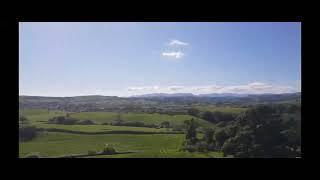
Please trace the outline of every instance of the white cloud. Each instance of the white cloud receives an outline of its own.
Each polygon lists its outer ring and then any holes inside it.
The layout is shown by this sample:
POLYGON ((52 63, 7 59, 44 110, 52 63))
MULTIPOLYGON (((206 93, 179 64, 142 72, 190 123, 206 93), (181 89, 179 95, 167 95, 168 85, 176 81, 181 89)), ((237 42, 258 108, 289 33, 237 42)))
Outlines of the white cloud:
POLYGON ((184 87, 182 86, 170 86, 169 85, 168 90, 172 91, 176 91, 184 89, 184 87))
POLYGON ((128 91, 154 91, 159 89, 159 87, 157 86, 145 86, 141 87, 130 87, 129 86, 128 91))
POLYGON ((171 52, 163 52, 162 55, 163 56, 172 58, 179 59, 183 57, 184 55, 185 54, 180 51, 174 52, 175 51, 171 52))
POLYGON ((163 51, 162 56, 165 56, 178 59, 182 58, 184 55, 184 53, 180 51, 174 52, 176 51, 171 51, 173 52, 164 52, 163 51))
POLYGON ((168 45, 173 46, 177 45, 178 46, 186 46, 190 44, 188 43, 177 40, 171 40, 169 44, 168 42, 168 45))
POLYGON ((283 93, 288 93, 300 91, 298 89, 291 86, 281 85, 269 84, 258 82, 252 82, 254 83, 250 83, 242 85, 235 85, 223 86, 219 85, 197 86, 154 86, 136 87, 132 87, 128 88, 128 91, 134 91, 135 94, 161 93, 189 93, 197 94, 220 93, 225 93, 248 94, 255 94, 272 93, 276 94, 283 93))

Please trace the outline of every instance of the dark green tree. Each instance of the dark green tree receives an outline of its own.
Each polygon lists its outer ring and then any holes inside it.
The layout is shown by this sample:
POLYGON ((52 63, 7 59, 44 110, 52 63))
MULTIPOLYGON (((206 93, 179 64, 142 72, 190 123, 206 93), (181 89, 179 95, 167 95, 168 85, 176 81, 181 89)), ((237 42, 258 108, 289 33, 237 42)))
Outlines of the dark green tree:
MULTIPOLYGON (((234 134, 222 144, 222 149, 225 154, 232 154, 236 157, 299 157, 301 152, 300 137, 301 132, 299 130, 299 120, 292 118, 288 121, 283 120, 278 108, 283 106, 257 106, 240 115, 234 125, 238 127, 234 134)), ((293 109, 299 112, 299 109, 293 109)))
POLYGON ((188 110, 188 114, 192 116, 198 117, 200 113, 201 112, 197 109, 193 108, 189 109, 188 110))
POLYGON ((19 117, 19 124, 20 126, 29 125, 29 121, 25 116, 21 115, 19 117))
POLYGON ((225 129, 221 129, 221 130, 216 131, 214 135, 215 136, 216 144, 217 147, 220 148, 222 147, 224 143, 229 137, 225 129))
POLYGON ((203 139, 209 144, 210 144, 214 143, 214 130, 211 128, 207 128, 205 129, 204 130, 204 138, 203 139))
POLYGON ((186 138, 187 144, 195 144, 197 141, 197 134, 196 130, 198 126, 198 125, 193 118, 191 120, 187 121, 185 121, 186 129, 186 138))
POLYGON ((215 123, 216 121, 213 113, 209 111, 207 111, 203 113, 202 118, 203 119, 210 122, 215 123))
POLYGON ((169 128, 170 126, 170 122, 166 121, 165 121, 161 123, 160 126, 162 128, 169 128))

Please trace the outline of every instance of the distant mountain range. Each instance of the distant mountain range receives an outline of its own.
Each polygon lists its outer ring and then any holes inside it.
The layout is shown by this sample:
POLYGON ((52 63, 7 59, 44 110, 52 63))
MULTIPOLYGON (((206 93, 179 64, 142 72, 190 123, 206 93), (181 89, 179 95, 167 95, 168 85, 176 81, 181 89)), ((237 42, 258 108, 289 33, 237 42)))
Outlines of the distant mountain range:
POLYGON ((191 93, 171 93, 173 94, 167 93, 153 93, 151 94, 147 94, 132 96, 133 97, 143 97, 141 98, 146 97, 144 98, 151 97, 190 97, 197 96, 191 93))
POLYGON ((286 95, 295 94, 299 94, 300 92, 296 93, 292 93, 276 94, 269 93, 263 94, 246 94, 228 93, 220 93, 202 94, 197 95, 190 93, 157 93, 147 94, 132 96, 133 97, 147 98, 150 97, 243 97, 256 96, 273 95, 286 95))
POLYGON ((217 93, 196 95, 189 93, 182 93, 168 94, 164 93, 148 94, 132 97, 101 96, 97 95, 85 96, 63 97, 52 97, 30 96, 19 96, 19 108, 26 108, 41 109, 45 108, 54 109, 62 109, 70 111, 88 111, 107 110, 112 111, 122 109, 133 109, 137 110, 141 109, 160 108, 166 108, 174 106, 182 108, 191 104, 215 104, 220 103, 227 104, 248 105, 252 104, 275 103, 281 103, 285 102, 290 103, 299 103, 301 99, 301 92, 296 93, 274 94, 237 94, 229 93, 215 94, 217 93))

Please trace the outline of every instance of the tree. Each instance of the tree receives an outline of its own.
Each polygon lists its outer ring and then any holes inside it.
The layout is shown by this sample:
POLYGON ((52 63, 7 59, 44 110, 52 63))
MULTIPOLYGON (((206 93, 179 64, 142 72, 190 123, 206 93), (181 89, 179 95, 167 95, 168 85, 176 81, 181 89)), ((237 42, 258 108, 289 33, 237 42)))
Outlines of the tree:
POLYGON ((229 138, 227 132, 226 133, 225 129, 223 129, 216 131, 215 134, 214 134, 217 145, 217 147, 221 148, 225 141, 229 138))
POLYGON ((215 118, 213 113, 209 111, 207 111, 203 113, 202 118, 203 119, 210 122, 214 123, 215 122, 215 118))
POLYGON ((29 123, 29 121, 25 116, 21 115, 20 114, 19 121, 19 125, 28 125, 29 123))
POLYGON ((200 113, 201 112, 197 109, 193 108, 189 109, 188 110, 188 114, 192 116, 198 117, 200 113))
POLYGON ((214 130, 211 128, 206 128, 204 131, 204 140, 209 144, 213 143, 214 141, 214 136, 213 138, 214 134, 214 130))
POLYGON ((169 128, 170 126, 170 122, 166 121, 165 121, 161 123, 160 126, 162 128, 169 128))
POLYGON ((195 122, 193 118, 191 120, 187 121, 185 121, 186 129, 186 138, 187 144, 195 144, 197 140, 197 136, 196 138, 197 133, 196 130, 198 126, 196 122, 195 122))
POLYGON ((124 124, 124 122, 121 118, 121 114, 119 111, 116 116, 115 120, 113 120, 112 124, 115 125, 120 125, 124 124))
POLYGON ((102 152, 104 154, 115 154, 116 152, 116 151, 111 145, 107 144, 105 144, 105 146, 102 152))
POLYGON ((22 141, 27 141, 31 140, 37 136, 37 128, 36 128, 32 126, 26 126, 24 127, 20 127, 19 130, 19 140, 22 141))
POLYGON ((282 117, 278 108, 283 106, 260 106, 253 108, 242 114, 237 118, 237 122, 233 125, 238 126, 236 130, 229 134, 231 137, 223 143, 222 149, 225 154, 232 154, 236 157, 299 157, 301 152, 300 147, 300 137, 299 126, 296 126, 293 121, 299 122, 298 120, 292 119, 288 121, 284 121, 282 117))

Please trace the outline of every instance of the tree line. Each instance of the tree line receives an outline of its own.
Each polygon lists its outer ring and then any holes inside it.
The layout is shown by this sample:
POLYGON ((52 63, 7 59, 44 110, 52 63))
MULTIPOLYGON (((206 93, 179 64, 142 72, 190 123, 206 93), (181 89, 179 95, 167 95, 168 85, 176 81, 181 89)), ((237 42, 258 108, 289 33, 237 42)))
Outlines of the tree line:
POLYGON ((226 155, 231 155, 235 157, 301 157, 301 109, 294 106, 288 105, 288 107, 275 105, 261 105, 250 109, 240 114, 232 121, 225 126, 212 129, 205 129, 203 138, 197 138, 197 128, 198 126, 194 120, 192 119, 186 122, 186 139, 183 146, 183 150, 194 151, 222 151, 226 155))

